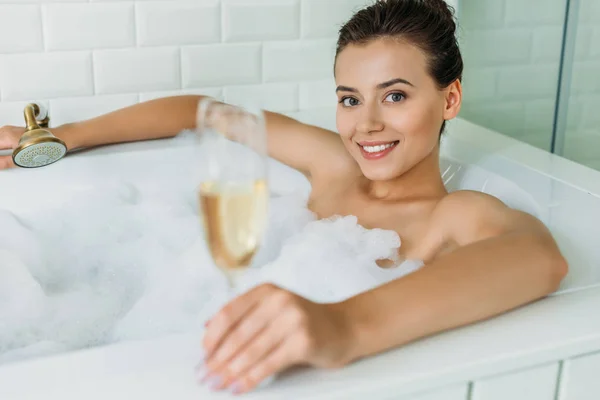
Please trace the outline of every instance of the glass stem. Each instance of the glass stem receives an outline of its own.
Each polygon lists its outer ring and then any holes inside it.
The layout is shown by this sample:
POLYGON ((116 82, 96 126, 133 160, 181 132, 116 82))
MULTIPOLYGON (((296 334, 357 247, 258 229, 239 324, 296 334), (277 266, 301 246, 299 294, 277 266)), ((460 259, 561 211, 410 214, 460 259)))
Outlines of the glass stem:
POLYGON ((231 292, 236 293, 238 288, 238 283, 243 270, 229 269, 225 269, 224 272, 228 282, 228 286, 231 292))

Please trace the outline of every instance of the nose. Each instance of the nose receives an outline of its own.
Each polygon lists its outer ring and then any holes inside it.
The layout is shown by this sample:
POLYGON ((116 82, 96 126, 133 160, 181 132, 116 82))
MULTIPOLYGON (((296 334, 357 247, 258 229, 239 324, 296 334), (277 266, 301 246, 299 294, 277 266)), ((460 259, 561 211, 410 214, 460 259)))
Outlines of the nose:
POLYGON ((368 106, 362 107, 361 113, 358 121, 356 125, 356 132, 364 134, 370 134, 382 131, 384 128, 384 124, 379 111, 376 106, 372 105, 373 106, 368 106))

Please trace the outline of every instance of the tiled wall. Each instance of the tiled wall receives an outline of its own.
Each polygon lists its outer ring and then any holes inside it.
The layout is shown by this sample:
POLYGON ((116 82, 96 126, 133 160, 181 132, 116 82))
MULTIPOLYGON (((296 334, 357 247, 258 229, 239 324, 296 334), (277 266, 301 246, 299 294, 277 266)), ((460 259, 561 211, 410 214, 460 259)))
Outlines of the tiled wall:
POLYGON ((564 153, 566 157, 600 170, 600 0, 581 0, 580 5, 576 43, 576 56, 573 67, 573 75, 569 105, 568 127, 566 132, 564 153))
MULTIPOLYGON (((461 43, 465 59, 465 101, 461 116, 467 119, 547 150, 550 146, 555 106, 564 19, 566 7, 566 0, 461 0, 461 43)), ((579 25, 566 141, 565 156, 574 160, 600 169, 600 123, 598 110, 600 106, 600 19, 600 0, 582 0, 579 25)))
POLYGON ((467 119, 545 149, 549 149, 557 87, 563 25, 566 0, 461 0, 461 43, 465 60, 464 96, 465 100, 461 115, 467 119))
POLYGON ((155 97, 181 93, 200 93, 215 96, 234 103, 249 98, 260 100, 265 108, 284 112, 335 104, 332 66, 337 29, 357 9, 371 0, 165 0, 161 1, 75 0, 0 0, 0 124, 23 124, 22 109, 27 101, 41 101, 49 106, 53 125, 87 118, 155 97))

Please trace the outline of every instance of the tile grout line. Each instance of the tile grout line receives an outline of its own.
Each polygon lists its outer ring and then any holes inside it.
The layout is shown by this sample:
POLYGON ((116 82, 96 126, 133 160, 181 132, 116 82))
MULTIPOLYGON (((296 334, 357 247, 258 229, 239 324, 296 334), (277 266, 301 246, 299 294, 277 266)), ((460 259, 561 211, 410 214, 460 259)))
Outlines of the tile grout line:
POLYGON ((45 14, 44 9, 44 5, 40 4, 37 7, 37 8, 39 12, 39 18, 40 30, 42 45, 42 52, 44 53, 48 51, 47 47, 46 32, 46 27, 44 15, 45 14))
POLYGON ((561 392, 564 380, 562 379, 564 370, 564 359, 559 362, 556 381, 555 393, 554 396, 554 400, 561 400, 561 392))
POLYGON ((467 392, 466 400, 473 400, 473 392, 474 384, 472 381, 468 383, 467 392))

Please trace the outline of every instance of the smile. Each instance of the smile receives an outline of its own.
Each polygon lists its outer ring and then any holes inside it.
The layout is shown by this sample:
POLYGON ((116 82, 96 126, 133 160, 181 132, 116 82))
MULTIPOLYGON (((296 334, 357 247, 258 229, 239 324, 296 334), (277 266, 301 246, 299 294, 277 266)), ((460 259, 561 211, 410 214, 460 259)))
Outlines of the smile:
POLYGON ((391 152, 395 148, 399 141, 395 141, 391 142, 378 142, 368 143, 364 142, 362 143, 357 143, 359 147, 364 158, 369 159, 378 159, 383 157, 391 152))

